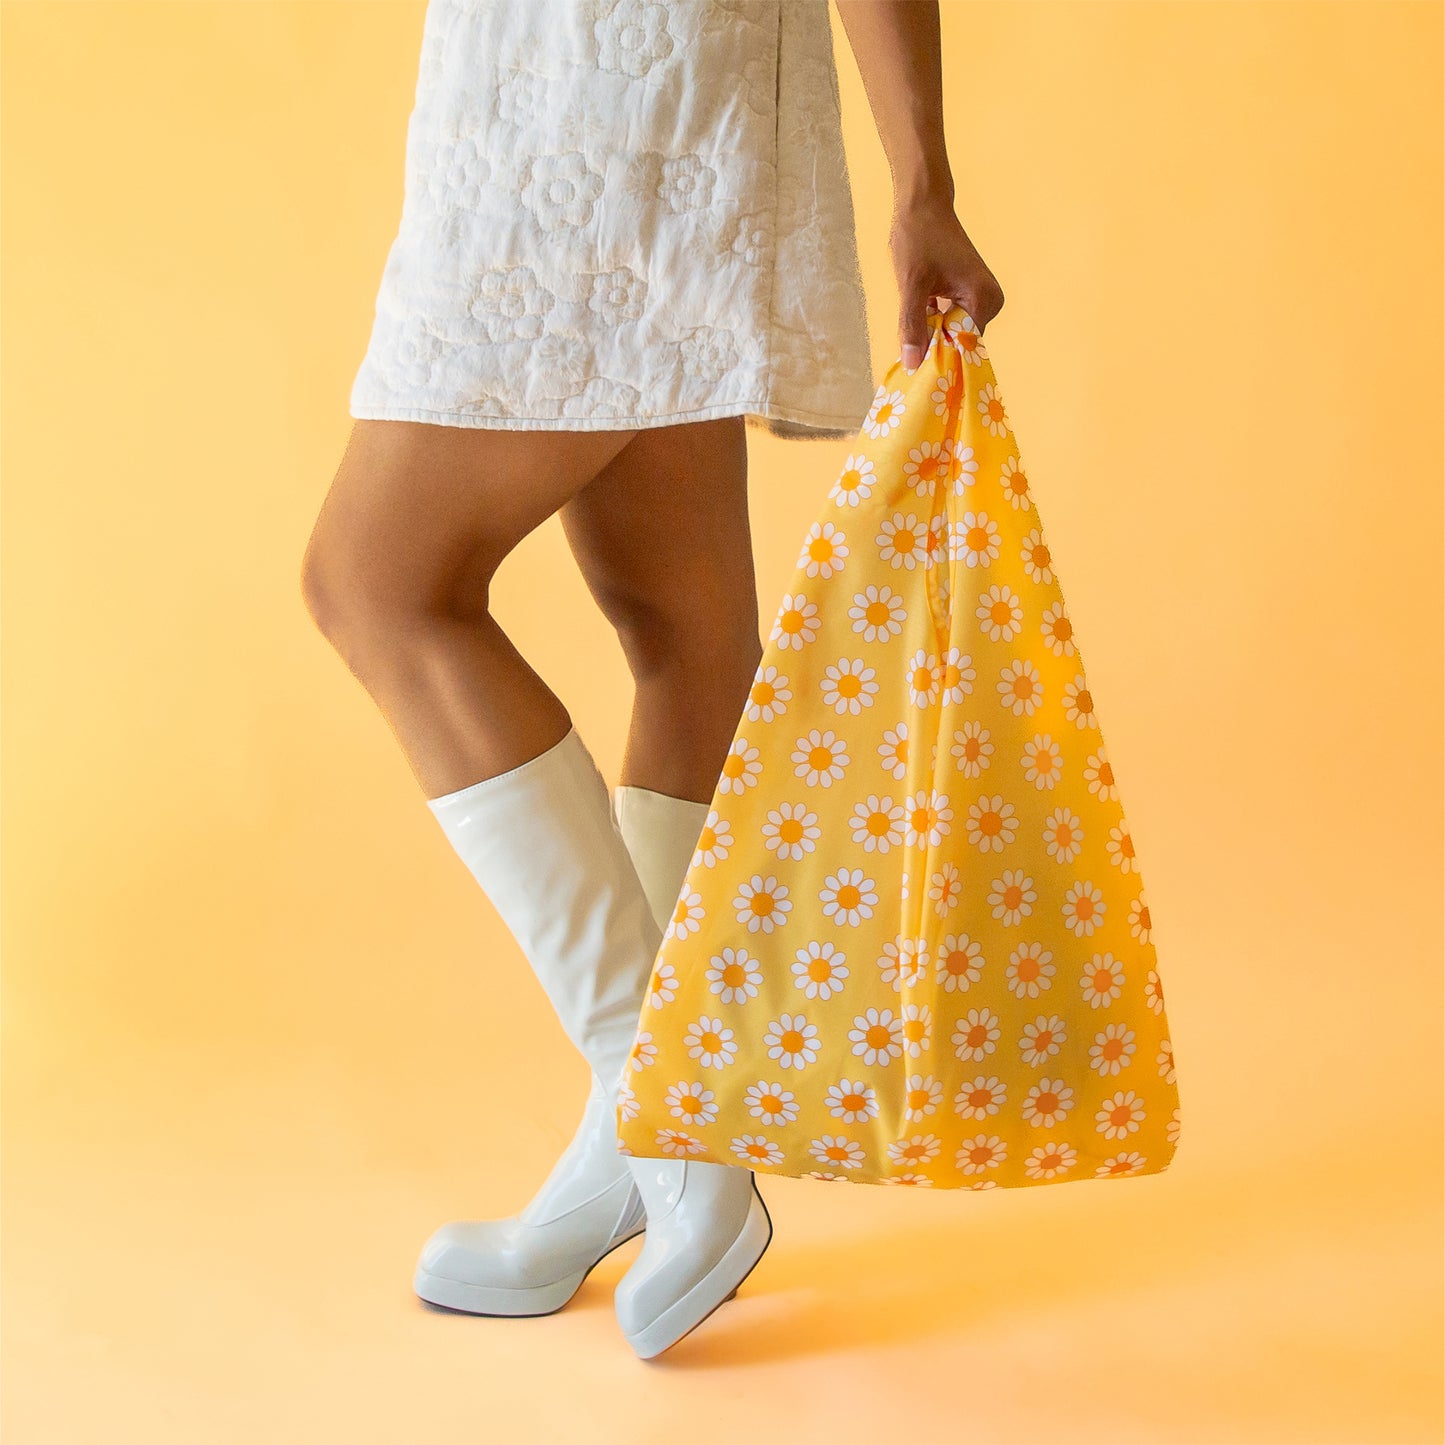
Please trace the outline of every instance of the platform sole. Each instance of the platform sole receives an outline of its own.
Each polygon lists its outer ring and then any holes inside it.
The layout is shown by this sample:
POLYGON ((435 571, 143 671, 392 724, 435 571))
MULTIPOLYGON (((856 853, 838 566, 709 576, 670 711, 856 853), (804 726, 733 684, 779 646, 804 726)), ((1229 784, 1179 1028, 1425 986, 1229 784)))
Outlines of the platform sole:
POLYGON ((645 1231, 645 1223, 612 1243, 585 1267, 548 1284, 524 1288, 511 1288, 484 1286, 431 1273, 418 1266, 413 1279, 414 1292, 424 1301, 450 1309, 481 1316, 519 1318, 548 1315, 561 1309, 577 1292, 593 1268, 612 1251, 645 1231))

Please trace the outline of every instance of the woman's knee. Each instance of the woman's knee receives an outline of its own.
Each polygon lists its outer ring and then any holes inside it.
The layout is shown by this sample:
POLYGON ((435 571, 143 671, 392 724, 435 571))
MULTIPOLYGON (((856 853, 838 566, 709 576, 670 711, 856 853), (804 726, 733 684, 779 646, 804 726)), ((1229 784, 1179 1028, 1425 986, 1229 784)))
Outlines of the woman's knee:
POLYGON ((482 548, 457 560, 419 556, 409 538, 400 543, 389 529, 372 529, 355 518, 331 519, 322 514, 302 556, 300 584, 303 602, 315 626, 362 680, 394 671, 398 660, 418 654, 431 635, 451 631, 459 620, 471 622, 487 614, 491 577, 497 565, 482 548))
POLYGON ((615 629, 635 680, 642 682, 669 684, 697 693, 732 692, 750 683, 761 656, 756 597, 752 592, 694 576, 686 586, 667 593, 617 592, 598 599, 615 629))

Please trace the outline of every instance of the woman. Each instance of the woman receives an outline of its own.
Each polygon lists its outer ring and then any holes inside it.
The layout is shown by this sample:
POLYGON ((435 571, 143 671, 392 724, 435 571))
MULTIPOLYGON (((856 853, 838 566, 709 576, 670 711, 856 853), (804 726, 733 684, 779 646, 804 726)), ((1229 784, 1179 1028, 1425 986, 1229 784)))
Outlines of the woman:
MULTIPOLYGON (((874 394, 825 0, 430 0, 408 142, 405 204, 379 290, 371 342, 352 391, 353 432, 306 551, 302 586, 310 614, 387 717, 443 831, 513 933, 593 1077, 576 1135, 540 1189, 515 1217, 443 1225, 424 1246, 414 1286, 426 1300, 481 1314, 528 1316, 560 1309, 603 1254, 645 1230, 644 1245, 616 1289, 617 1319, 640 1357, 662 1352, 732 1295, 767 1247, 772 1227, 748 1169, 619 1153, 614 1100, 655 956, 761 655, 746 499, 746 425, 790 436, 846 436, 860 427, 874 394), (519 540, 556 512, 595 601, 617 629, 637 690, 615 799, 561 703, 488 612, 490 578, 519 540)), ((943 135, 938 7, 922 0, 836 0, 891 167, 901 358, 911 370, 922 359, 930 297, 957 298, 981 327, 1001 309, 1003 293, 957 221, 943 135)))

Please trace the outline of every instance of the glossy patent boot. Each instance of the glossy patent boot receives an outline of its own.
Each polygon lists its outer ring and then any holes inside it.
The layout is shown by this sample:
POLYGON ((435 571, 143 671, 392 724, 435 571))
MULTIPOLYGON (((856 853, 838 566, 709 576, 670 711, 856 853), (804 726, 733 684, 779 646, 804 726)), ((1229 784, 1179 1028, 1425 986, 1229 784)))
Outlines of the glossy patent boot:
MULTIPOLYGON (((750 1169, 707 1162, 637 1158, 629 1161, 646 1210, 647 1228, 642 1251, 619 1283, 614 1298, 617 1319, 634 1352, 649 1359, 678 1341, 729 1298, 756 1265, 771 1239, 772 1225, 750 1169)), ((665 927, 672 915, 710 805, 624 784, 614 794, 617 818, 659 923, 665 927)))
POLYGON ((568 1302, 597 1261, 645 1226, 640 1191, 617 1145, 615 1092, 631 1045, 661 931, 611 809, 607 786, 574 728, 555 745, 518 767, 428 803, 458 853, 520 945, 572 1042, 593 1066, 588 1104, 573 1139, 536 1195, 520 1214, 505 1219, 453 1222, 440 1227, 424 1245, 413 1286, 424 1300, 469 1312, 518 1316, 550 1313, 568 1302))
POLYGON ((647 1227, 641 1252, 619 1282, 614 1295, 615 1312, 624 1334, 639 1358, 652 1358, 676 1343, 734 1294, 762 1257, 772 1237, 772 1222, 757 1190, 753 1172, 742 1167, 687 1160, 631 1158, 630 1162, 646 1211, 647 1227))

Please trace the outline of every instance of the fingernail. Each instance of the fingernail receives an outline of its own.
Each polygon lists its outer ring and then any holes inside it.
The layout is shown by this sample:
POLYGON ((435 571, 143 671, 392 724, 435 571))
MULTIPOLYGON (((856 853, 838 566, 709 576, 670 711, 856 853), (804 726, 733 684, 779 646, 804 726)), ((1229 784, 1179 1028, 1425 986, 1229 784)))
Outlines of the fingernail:
POLYGON ((921 362, 922 356, 921 349, 915 344, 909 343, 902 348, 901 360, 905 370, 912 372, 916 370, 921 362))

